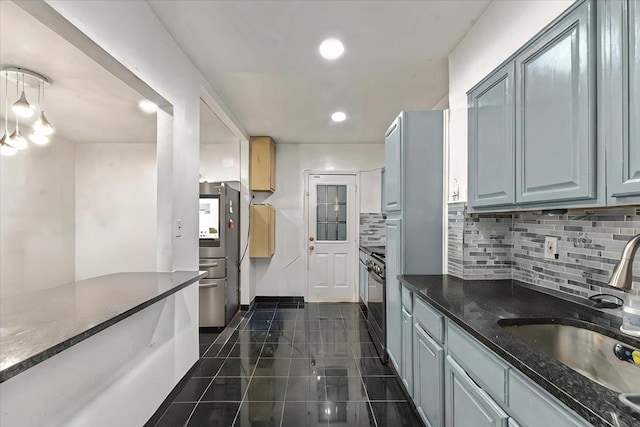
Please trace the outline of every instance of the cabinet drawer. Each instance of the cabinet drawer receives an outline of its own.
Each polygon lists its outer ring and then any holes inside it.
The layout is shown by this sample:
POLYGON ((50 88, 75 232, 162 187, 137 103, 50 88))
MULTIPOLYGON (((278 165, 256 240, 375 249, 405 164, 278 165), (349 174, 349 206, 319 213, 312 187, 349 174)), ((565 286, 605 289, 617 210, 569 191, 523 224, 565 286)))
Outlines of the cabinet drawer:
POLYGON ((418 297, 415 297, 415 304, 413 308, 413 314, 416 322, 420 324, 421 326, 429 335, 440 343, 444 343, 444 317, 434 309, 432 308, 418 297))
POLYGON ((529 427, 534 427, 538 426, 545 427, 551 426, 558 427, 566 427, 588 425, 576 417, 571 415, 556 402, 555 399, 546 392, 526 379, 511 371, 509 375, 509 407, 518 421, 529 427))
POLYGON ((402 286, 402 305, 407 312, 408 314, 412 314, 413 310, 413 295, 412 291, 411 291, 404 286, 402 286))
POLYGON ((508 370, 508 365, 498 360, 489 350, 485 349, 483 345, 456 326, 453 322, 449 321, 447 341, 449 352, 474 380, 477 380, 483 388, 493 396, 503 402, 505 402, 506 390, 505 392, 508 370))

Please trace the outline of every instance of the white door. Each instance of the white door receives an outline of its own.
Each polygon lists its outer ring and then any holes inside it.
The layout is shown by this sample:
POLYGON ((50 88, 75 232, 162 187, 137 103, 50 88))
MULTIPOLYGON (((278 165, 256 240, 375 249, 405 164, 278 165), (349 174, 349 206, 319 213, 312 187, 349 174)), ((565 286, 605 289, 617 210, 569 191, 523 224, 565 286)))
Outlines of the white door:
POLYGON ((356 175, 325 175, 311 174, 308 180, 308 216, 307 254, 308 258, 307 285, 307 293, 308 301, 357 301, 357 226, 356 175))

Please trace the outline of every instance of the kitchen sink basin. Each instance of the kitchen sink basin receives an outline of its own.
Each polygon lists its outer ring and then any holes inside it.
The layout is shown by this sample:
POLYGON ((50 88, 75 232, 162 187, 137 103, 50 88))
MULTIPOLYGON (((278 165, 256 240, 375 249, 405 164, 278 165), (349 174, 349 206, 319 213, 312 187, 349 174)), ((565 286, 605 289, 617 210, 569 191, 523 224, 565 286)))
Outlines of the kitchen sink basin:
MULTIPOLYGON (((519 322, 515 319, 499 320, 499 325, 508 332, 522 339, 531 346, 540 350, 579 373, 608 388, 617 392, 627 393, 640 392, 640 365, 633 362, 634 353, 637 349, 596 331, 583 327, 557 323, 532 323, 523 320, 519 322)), ((634 355, 640 360, 640 351, 634 355)))

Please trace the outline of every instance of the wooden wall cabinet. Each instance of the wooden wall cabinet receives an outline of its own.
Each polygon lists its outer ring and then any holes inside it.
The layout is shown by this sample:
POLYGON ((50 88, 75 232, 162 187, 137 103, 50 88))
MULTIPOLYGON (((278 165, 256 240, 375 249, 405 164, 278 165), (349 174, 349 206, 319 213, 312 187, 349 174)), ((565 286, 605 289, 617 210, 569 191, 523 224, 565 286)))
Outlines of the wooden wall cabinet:
POLYGON ((250 258, 268 258, 272 257, 275 251, 275 225, 276 219, 275 210, 273 206, 266 204, 250 205, 250 224, 249 247, 249 254, 250 258))
POLYGON ((252 191, 264 191, 275 192, 275 173, 276 151, 275 143, 272 138, 268 137, 251 137, 250 141, 249 176, 249 189, 252 191))

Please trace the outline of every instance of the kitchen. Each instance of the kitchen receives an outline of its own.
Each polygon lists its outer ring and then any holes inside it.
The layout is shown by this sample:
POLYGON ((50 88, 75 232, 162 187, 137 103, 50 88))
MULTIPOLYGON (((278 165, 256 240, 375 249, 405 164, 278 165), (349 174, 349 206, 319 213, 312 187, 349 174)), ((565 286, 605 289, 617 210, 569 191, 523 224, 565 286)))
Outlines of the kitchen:
MULTIPOLYGON (((271 195, 257 193, 255 203, 271 203, 276 209, 276 250, 272 259, 245 259, 246 272, 240 279, 241 305, 249 307, 257 297, 276 298, 300 298, 306 295, 306 262, 309 244, 308 207, 302 201, 309 184, 319 172, 339 171, 360 173, 360 195, 354 199, 359 214, 380 213, 380 191, 363 191, 368 187, 374 190, 380 177, 375 170, 385 166, 385 180, 389 175, 382 140, 389 124, 399 111, 449 107, 448 125, 442 132, 447 143, 442 153, 445 188, 441 198, 453 203, 441 206, 440 216, 449 220, 439 248, 449 257, 448 268, 442 270, 473 281, 483 279, 511 279, 555 286, 554 290, 582 298, 592 294, 607 280, 614 265, 586 257, 598 257, 587 250, 601 251, 608 260, 617 260, 624 246, 622 237, 638 234, 636 200, 631 198, 608 210, 593 210, 608 204, 597 201, 571 204, 582 211, 551 212, 543 218, 529 210, 519 211, 516 203, 503 203, 499 213, 487 207, 480 215, 471 212, 475 207, 466 183, 474 183, 473 177, 467 178, 467 92, 563 12, 573 2, 495 2, 479 7, 476 17, 460 27, 460 38, 441 54, 448 63, 448 71, 433 78, 445 78, 438 86, 440 91, 424 104, 396 101, 372 131, 376 135, 366 139, 377 143, 343 144, 334 140, 325 144, 289 143, 267 128, 251 135, 270 134, 276 138, 276 191, 271 195), (560 266, 548 267, 543 256, 527 258, 535 245, 544 247, 538 238, 524 234, 560 236, 557 246, 560 266), (617 229, 605 243, 600 229, 617 229), (570 250, 567 245, 574 242, 579 245, 570 250), (458 200, 452 200, 453 193, 458 193, 458 200), (588 245, 603 247, 592 250, 588 245), (584 222, 575 226, 572 221, 584 222)), ((238 115, 239 106, 227 107, 220 100, 228 101, 230 95, 214 84, 213 71, 204 72, 211 64, 196 61, 197 68, 183 55, 182 49, 194 60, 194 53, 167 19, 171 6, 163 10, 158 4, 134 2, 114 5, 50 2, 57 11, 88 34, 122 63, 152 85, 170 101, 174 109, 174 141, 186 141, 173 156, 173 185, 177 191, 167 199, 173 210, 165 224, 171 230, 175 219, 182 219, 182 238, 170 237, 171 259, 166 270, 197 270, 197 212, 191 212, 198 196, 194 183, 198 182, 198 105, 200 98, 215 106, 217 114, 234 133, 239 135, 241 198, 241 226, 248 224, 248 207, 251 200, 248 184, 249 134, 241 128, 231 111, 238 115), (142 28, 155 36, 156 41, 139 37, 142 28), (136 24, 119 18, 132 15, 138 18, 136 24)), ((147 403, 131 410, 137 420, 148 420, 153 412, 197 359, 197 349, 190 338, 188 345, 190 349, 171 379, 164 380, 161 387, 148 387, 147 403)), ((405 305, 402 293, 398 301, 408 315, 418 317, 423 313, 455 317, 455 313, 430 296, 422 313, 417 284, 410 278, 404 278, 405 287, 411 294, 405 305)), ((474 369, 457 361, 458 365, 477 383, 476 396, 488 397, 499 410, 515 418, 523 425, 530 425, 510 406, 506 393, 496 394, 493 381, 474 376, 474 369)), ((567 402, 555 391, 546 389, 550 394, 539 393, 545 398, 553 397, 550 406, 597 425, 612 423, 609 412, 596 413, 592 419, 588 410, 566 409, 567 402)), ((458 334, 460 344, 470 340, 454 325, 443 338, 440 332, 425 329, 427 336, 444 350, 457 355, 452 336, 458 334)), ((524 384, 519 390, 541 392, 524 381, 516 371, 514 382, 509 374, 519 368, 511 359, 496 361, 508 379, 508 387, 524 384)), ((348 117, 342 128, 329 122, 330 109, 325 114, 332 131, 349 131, 350 122, 358 117, 357 109, 345 109, 348 117)), ((494 347, 484 342, 485 348, 474 344, 471 351, 479 349, 478 360, 492 359, 494 347)), ((632 410, 615 402, 623 420, 635 420, 632 410)), ((494 301, 488 296, 475 302, 472 311, 494 301)), ((373 408, 373 425, 377 422, 380 404, 375 402, 365 407, 373 408)), ((345 60, 357 50, 347 42, 345 60)), ((352 276, 357 276, 357 252, 354 252, 352 276)), ((356 314, 341 312, 344 319, 353 319, 356 314)), ((594 188, 596 199, 604 196, 600 188, 594 188)), ((604 180, 591 177, 596 185, 604 185, 604 180)), ((568 373, 565 378, 576 379, 578 374, 568 373)), ((313 51, 321 40, 314 36, 313 51)), ((454 292, 455 279, 451 279, 449 288, 454 292)), ((311 128, 301 123, 290 126, 299 125, 306 131, 311 128)), ((531 299, 546 305, 547 299, 531 299)), ((489 363, 487 371, 497 365, 489 363)), ((387 268, 390 262, 388 245, 387 268)), ((274 405, 277 410, 287 406, 274 405)), ((180 25, 179 18, 172 25, 180 25)), ((567 386, 569 395, 574 392, 567 386)))

